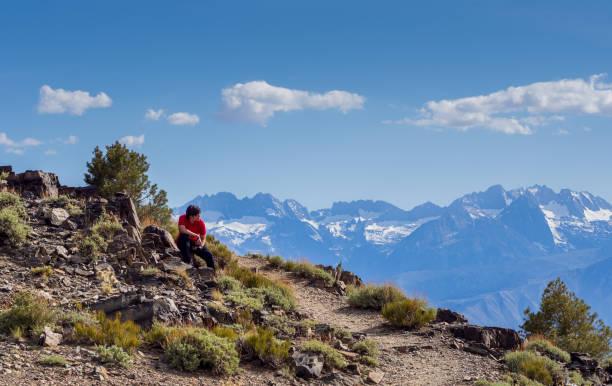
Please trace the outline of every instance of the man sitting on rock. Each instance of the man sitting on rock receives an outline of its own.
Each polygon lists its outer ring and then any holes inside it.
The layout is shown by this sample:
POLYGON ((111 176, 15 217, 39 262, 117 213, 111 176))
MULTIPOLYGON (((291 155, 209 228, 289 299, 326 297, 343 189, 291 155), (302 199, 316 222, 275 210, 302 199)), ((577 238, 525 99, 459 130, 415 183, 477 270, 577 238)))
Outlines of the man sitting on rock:
POLYGON ((202 219, 200 219, 200 207, 191 204, 187 209, 185 214, 180 216, 178 221, 179 235, 176 243, 181 252, 183 260, 189 264, 196 265, 194 259, 193 254, 197 255, 204 259, 208 267, 215 270, 213 255, 209 249, 205 245, 206 227, 202 219))

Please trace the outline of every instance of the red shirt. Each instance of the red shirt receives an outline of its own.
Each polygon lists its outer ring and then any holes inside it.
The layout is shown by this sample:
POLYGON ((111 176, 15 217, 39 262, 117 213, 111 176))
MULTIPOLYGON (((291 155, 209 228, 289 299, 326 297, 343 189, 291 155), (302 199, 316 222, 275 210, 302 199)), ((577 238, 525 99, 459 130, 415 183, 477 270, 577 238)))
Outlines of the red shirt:
MULTIPOLYGON (((187 229, 192 232, 205 237, 206 233, 206 229, 205 224, 201 218, 192 223, 189 220, 185 214, 184 214, 179 217, 178 226, 180 227, 182 224, 187 229)), ((196 237, 190 236, 191 241, 196 241, 197 239, 196 237)), ((176 241, 178 244, 178 239, 176 241)))

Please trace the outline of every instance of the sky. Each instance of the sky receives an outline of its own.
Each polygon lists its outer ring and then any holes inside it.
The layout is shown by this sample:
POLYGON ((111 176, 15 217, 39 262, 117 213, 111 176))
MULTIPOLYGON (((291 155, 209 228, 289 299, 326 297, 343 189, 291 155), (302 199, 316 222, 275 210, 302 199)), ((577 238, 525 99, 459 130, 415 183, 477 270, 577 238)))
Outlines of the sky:
POLYGON ((83 176, 95 146, 105 147, 117 140, 148 157, 150 179, 168 192, 169 204, 176 207, 199 195, 228 191, 242 197, 265 191, 281 199, 294 198, 312 210, 327 207, 333 202, 366 199, 384 200, 407 210, 428 200, 444 206, 461 195, 499 183, 508 189, 536 184, 590 191, 612 202, 612 128, 612 79, 605 74, 612 71, 612 3, 601 1, 438 1, 416 2, 318 1, 298 2, 276 1, 104 1, 22 1, 5 4, 0 15, 0 164, 12 165, 16 173, 35 168, 56 173, 64 185, 84 185, 83 176))

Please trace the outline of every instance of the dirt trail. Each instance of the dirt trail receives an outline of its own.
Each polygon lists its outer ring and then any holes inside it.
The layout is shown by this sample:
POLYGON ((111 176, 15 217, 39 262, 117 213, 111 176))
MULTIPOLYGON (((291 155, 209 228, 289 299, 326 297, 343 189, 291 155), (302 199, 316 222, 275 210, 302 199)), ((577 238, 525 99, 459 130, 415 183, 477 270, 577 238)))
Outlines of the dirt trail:
POLYGON ((380 352, 378 359, 381 364, 380 370, 385 374, 381 384, 390 385, 448 385, 471 384, 478 378, 497 379, 503 372, 503 367, 494 359, 475 355, 449 347, 452 338, 435 327, 427 327, 417 332, 406 332, 388 327, 379 312, 349 308, 346 302, 346 298, 309 285, 309 280, 297 277, 292 273, 268 267, 265 261, 247 257, 239 257, 240 265, 251 268, 258 268, 258 272, 269 277, 286 281, 293 287, 298 304, 298 310, 316 321, 347 329, 352 332, 359 332, 367 334, 368 338, 376 341, 380 352), (401 352, 397 347, 403 347, 405 352, 401 352))

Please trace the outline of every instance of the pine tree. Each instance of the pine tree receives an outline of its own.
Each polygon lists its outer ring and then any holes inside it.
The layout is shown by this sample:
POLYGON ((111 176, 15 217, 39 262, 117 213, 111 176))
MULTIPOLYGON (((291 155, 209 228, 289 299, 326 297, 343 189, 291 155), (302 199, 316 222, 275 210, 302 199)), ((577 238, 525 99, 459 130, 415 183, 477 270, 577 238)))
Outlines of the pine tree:
POLYGON ((528 308, 524 311, 525 321, 520 327, 527 335, 536 334, 543 334, 559 347, 569 352, 585 352, 596 358, 600 359, 611 352, 610 346, 612 335, 610 328, 604 324, 602 320, 597 318, 597 313, 590 313, 590 307, 583 300, 578 298, 575 293, 570 291, 561 279, 557 279, 549 282, 543 293, 539 311, 535 314, 528 308))
POLYGON ((156 184, 151 185, 146 174, 150 166, 145 155, 136 152, 116 141, 113 145, 106 146, 106 154, 96 145, 91 162, 87 162, 88 173, 84 176, 85 182, 96 187, 100 195, 104 197, 109 197, 120 191, 125 192, 134 202, 140 217, 148 219, 165 227, 169 226, 172 212, 167 205, 167 193, 163 190, 159 190, 156 184))

